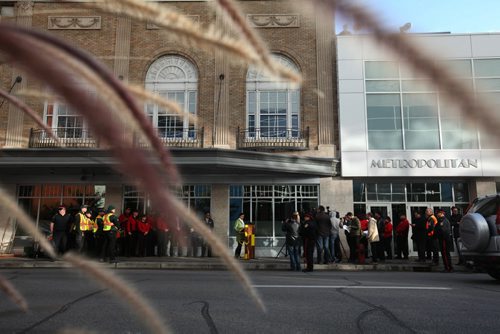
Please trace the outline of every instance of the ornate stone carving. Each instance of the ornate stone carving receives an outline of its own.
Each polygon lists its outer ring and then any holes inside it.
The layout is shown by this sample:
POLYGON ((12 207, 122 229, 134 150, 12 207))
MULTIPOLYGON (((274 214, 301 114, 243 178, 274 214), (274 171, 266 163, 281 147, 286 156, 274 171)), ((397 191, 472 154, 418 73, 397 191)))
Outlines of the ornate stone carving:
POLYGON ((258 28, 295 28, 300 27, 300 16, 297 14, 247 14, 247 19, 251 26, 258 28))
POLYGON ((33 15, 34 1, 20 1, 16 3, 15 6, 17 12, 17 16, 31 16, 33 15))
POLYGON ((101 29, 101 16, 48 16, 48 29, 55 30, 97 30, 101 29))
MULTIPOLYGON (((162 28, 155 24, 150 22, 149 21, 146 25, 146 29, 149 30, 157 30, 162 29, 162 28)), ((190 19, 195 23, 199 23, 200 21, 200 16, 198 15, 186 15, 186 17, 190 19)))

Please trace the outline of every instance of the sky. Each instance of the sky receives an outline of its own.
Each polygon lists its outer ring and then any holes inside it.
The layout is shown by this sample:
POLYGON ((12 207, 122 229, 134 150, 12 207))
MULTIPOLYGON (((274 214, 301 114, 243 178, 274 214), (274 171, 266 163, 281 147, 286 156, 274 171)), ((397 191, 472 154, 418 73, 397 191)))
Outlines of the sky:
MULTIPOLYGON (((457 33, 500 32, 500 0, 358 0, 358 2, 367 6, 374 11, 390 30, 399 31, 399 27, 408 22, 411 23, 410 33, 448 32, 457 33)), ((343 30, 343 24, 349 24, 349 29, 353 32, 353 23, 345 18, 337 15, 336 22, 336 32, 338 33, 343 30)))

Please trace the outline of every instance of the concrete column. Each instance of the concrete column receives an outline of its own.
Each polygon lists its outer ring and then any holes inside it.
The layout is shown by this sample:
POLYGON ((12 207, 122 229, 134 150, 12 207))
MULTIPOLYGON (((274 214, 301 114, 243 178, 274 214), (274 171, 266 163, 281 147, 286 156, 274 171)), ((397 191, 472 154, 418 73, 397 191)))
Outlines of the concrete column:
POLYGON ((120 214, 123 210, 122 206, 123 204, 123 186, 120 184, 106 184, 105 209, 106 208, 110 205, 111 205, 115 206, 116 210, 116 214, 120 214))
POLYGON ((318 150, 325 151, 326 154, 334 156, 335 152, 334 141, 334 105, 333 100, 334 94, 333 92, 334 68, 333 64, 335 55, 333 45, 334 36, 333 19, 324 15, 323 13, 316 14, 316 44, 317 66, 317 88, 319 92, 318 97, 318 150))
POLYGON ((214 233, 224 242, 222 243, 228 244, 228 235, 229 215, 229 186, 224 184, 213 184, 211 194, 211 214, 215 225, 214 229, 214 233))
MULTIPOLYGON (((214 95, 214 108, 212 130, 212 147, 229 149, 229 140, 231 133, 231 129, 229 129, 230 110, 229 105, 229 63, 226 52, 217 49, 215 52, 214 95), (224 79, 221 79, 223 74, 224 79)), ((222 16, 218 14, 215 23, 217 28, 222 31, 228 31, 228 25, 225 21, 222 16)))
POLYGON ((339 211, 341 216, 345 215, 349 211, 353 212, 353 189, 351 180, 345 180, 330 178, 321 178, 320 181, 320 204, 324 206, 329 206, 331 210, 339 211))
POLYGON ((115 50, 114 73, 116 77, 121 78, 126 82, 128 82, 129 72, 129 67, 131 28, 131 19, 127 17, 118 17, 116 33, 115 50))
POLYGON ((476 197, 480 197, 488 195, 493 195, 497 193, 496 187, 496 183, 494 179, 479 179, 481 180, 476 180, 475 185, 475 189, 471 189, 470 193, 471 193, 472 198, 470 199, 472 200, 476 197))
MULTIPOLYGON (((24 113, 11 104, 9 104, 5 147, 15 148, 18 147, 25 147, 28 143, 28 138, 23 138, 24 122, 24 113)), ((34 2, 32 1, 20 1, 15 4, 16 18, 16 24, 22 27, 32 27, 32 21, 34 2)), ((14 86, 13 92, 27 87, 27 78, 21 74, 15 67, 12 74, 12 82, 15 82, 16 76, 20 76, 24 79, 14 86)))
MULTIPOLYGON (((15 234, 15 226, 14 224, 15 218, 10 215, 8 210, 4 205, 0 205, 0 254, 5 254, 9 247, 11 246, 9 242, 13 237, 13 234, 15 234)), ((16 184, 3 184, 2 188, 6 193, 10 195, 12 199, 16 199, 16 184)))

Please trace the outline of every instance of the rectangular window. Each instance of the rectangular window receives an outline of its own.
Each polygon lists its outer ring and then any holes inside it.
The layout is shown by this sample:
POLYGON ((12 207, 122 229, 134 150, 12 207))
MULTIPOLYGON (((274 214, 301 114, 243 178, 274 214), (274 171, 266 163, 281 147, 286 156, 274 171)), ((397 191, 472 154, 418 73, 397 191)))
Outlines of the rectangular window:
POLYGON ((287 131, 287 93, 284 91, 262 91, 260 94, 260 103, 259 107, 260 113, 260 131, 261 137, 286 137, 287 131))
POLYGON ((474 72, 476 77, 500 77, 500 59, 475 59, 474 62, 474 72))
POLYGON ((399 94, 369 94, 367 97, 367 109, 368 137, 369 149, 375 150, 386 149, 403 149, 402 134, 401 107, 399 94))
POLYGON ((479 144, 477 134, 477 128, 475 122, 462 116, 458 107, 442 103, 440 116, 441 124, 442 146, 443 149, 477 149, 479 144))
POLYGON ((406 149, 440 149, 439 140, 438 114, 437 109, 437 98, 436 94, 403 94, 403 112, 406 149))
POLYGON ((399 66, 397 62, 385 61, 366 61, 365 64, 365 77, 368 79, 380 79, 399 78, 399 66))

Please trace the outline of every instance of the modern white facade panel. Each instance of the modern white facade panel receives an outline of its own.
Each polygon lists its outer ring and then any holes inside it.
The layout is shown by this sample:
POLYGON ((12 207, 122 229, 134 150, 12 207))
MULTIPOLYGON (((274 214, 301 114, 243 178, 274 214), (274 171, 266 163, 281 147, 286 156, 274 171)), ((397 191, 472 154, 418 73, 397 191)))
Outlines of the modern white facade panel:
POLYGON ((472 51, 472 56, 480 58, 483 57, 490 57, 494 55, 500 56, 500 34, 484 34, 479 35, 471 35, 472 51))
MULTIPOLYGON (((440 132, 441 148, 416 150, 407 148, 390 150, 378 149, 369 149, 368 129, 367 96, 365 81, 373 78, 365 78, 364 65, 369 61, 393 61, 397 60, 393 54, 382 48, 367 35, 345 35, 338 38, 339 121, 343 177, 496 177, 500 176, 500 149, 474 149, 474 145, 460 149, 443 149, 444 135, 440 132), (362 72, 363 78, 359 77, 362 72), (363 91, 358 91, 361 87, 363 91)), ((474 61, 474 57, 481 58, 500 58, 500 34, 457 35, 445 34, 429 34, 427 35, 408 35, 418 47, 430 51, 436 60, 438 56, 447 60, 470 60, 474 61)), ((391 95, 401 99, 401 106, 395 105, 394 114, 401 112, 401 116, 389 120, 403 125, 398 125, 389 131, 402 131, 404 140, 405 132, 410 122, 419 123, 419 117, 429 111, 434 105, 418 102, 408 108, 404 105, 407 92, 400 87, 397 91, 383 90, 390 84, 405 86, 406 74, 394 78, 390 77, 384 81, 380 91, 370 91, 371 96, 391 95)), ((385 118, 372 120, 376 136, 385 130, 376 127, 387 122, 385 114, 385 118)), ((439 124, 441 130, 434 131, 443 131, 443 115, 434 117, 435 124, 439 124)), ((383 108, 387 112, 388 104, 375 104, 373 113, 377 113, 377 108, 383 108)), ((438 93, 431 90, 426 96, 434 96, 438 93)), ((416 96, 421 93, 417 90, 409 93, 416 96)), ((449 127, 446 134, 449 138, 449 127)), ((411 129, 413 135, 417 132, 411 129)))
POLYGON ((339 109, 345 111, 340 115, 341 143, 342 151, 359 151, 363 152, 367 150, 366 137, 366 122, 364 110, 365 110, 365 101, 363 93, 341 93, 342 98, 339 102, 339 109))

